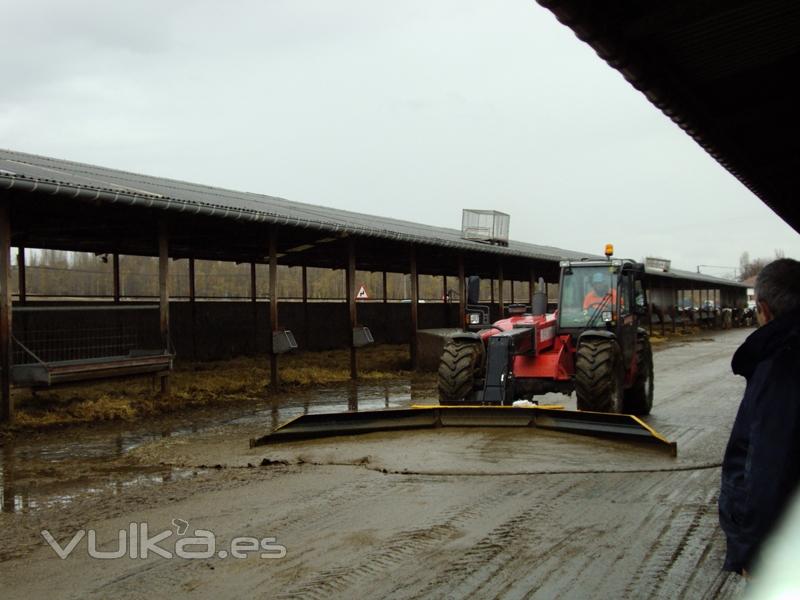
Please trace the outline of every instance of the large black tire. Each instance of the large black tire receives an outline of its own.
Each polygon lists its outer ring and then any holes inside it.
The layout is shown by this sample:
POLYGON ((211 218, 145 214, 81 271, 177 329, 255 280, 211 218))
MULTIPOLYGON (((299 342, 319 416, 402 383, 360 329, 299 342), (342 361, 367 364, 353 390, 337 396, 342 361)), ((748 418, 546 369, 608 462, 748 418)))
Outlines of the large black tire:
POLYGON ((441 405, 463 404, 475 386, 476 382, 480 377, 484 353, 482 343, 463 340, 451 340, 445 343, 438 371, 438 379, 439 401, 441 405))
POLYGON ((624 397, 624 408, 627 413, 641 416, 650 414, 652 408, 654 388, 652 349, 647 334, 641 334, 637 341, 637 374, 633 384, 630 389, 626 390, 624 397))
POLYGON ((621 413, 623 406, 623 369, 621 352, 616 340, 604 338, 596 338, 582 341, 576 353, 575 364, 575 386, 577 398, 577 406, 579 410, 612 413, 621 413))

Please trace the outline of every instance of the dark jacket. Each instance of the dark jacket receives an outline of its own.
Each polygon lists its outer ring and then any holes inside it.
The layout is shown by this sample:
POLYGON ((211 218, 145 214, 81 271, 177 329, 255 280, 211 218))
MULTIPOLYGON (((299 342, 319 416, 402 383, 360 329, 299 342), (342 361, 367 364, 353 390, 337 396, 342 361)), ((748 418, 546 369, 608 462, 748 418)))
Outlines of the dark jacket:
POLYGON ((761 545, 777 522, 800 480, 800 310, 773 320, 750 335, 733 356, 732 371, 747 378, 747 386, 735 420, 722 465, 722 478, 719 506, 720 523, 727 537, 727 553, 724 569, 737 572, 751 568, 761 545))

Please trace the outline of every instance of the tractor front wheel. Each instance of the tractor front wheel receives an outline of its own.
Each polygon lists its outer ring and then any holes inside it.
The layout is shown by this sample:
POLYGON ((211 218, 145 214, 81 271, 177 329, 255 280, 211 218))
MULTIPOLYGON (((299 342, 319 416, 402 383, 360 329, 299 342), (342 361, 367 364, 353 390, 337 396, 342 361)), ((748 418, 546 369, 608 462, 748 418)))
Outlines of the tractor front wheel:
POLYGON ((641 334, 638 340, 637 349, 637 371, 635 380, 630 389, 625 392, 624 399, 625 411, 631 414, 642 416, 650 414, 652 408, 654 388, 652 349, 647 334, 641 334))
POLYGON ((621 352, 616 340, 603 338, 583 340, 576 353, 575 364, 575 386, 577 398, 577 406, 579 410, 612 413, 621 413, 623 405, 623 369, 621 352))
POLYGON ((483 347, 482 343, 460 340, 451 340, 445 343, 438 370, 438 379, 439 401, 441 405, 462 404, 473 389, 480 375, 483 359, 483 347))

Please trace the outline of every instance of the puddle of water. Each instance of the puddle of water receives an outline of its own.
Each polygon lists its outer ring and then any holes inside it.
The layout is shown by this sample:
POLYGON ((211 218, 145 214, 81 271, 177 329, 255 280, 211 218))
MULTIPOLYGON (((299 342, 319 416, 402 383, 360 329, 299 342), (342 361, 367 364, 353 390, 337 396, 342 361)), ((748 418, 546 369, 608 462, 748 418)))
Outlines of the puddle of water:
POLYGON ((181 436, 207 431, 222 426, 263 426, 264 433, 297 416, 308 413, 331 412, 407 407, 412 404, 436 401, 435 385, 428 381, 393 380, 379 383, 348 383, 301 391, 272 401, 253 399, 253 404, 197 409, 136 424, 111 424, 8 437, 0 449, 0 512, 26 512, 67 505, 82 497, 100 494, 115 494, 131 486, 156 485, 173 480, 193 477, 204 469, 176 469, 169 467, 146 467, 125 465, 124 458, 133 448, 164 437, 181 436))

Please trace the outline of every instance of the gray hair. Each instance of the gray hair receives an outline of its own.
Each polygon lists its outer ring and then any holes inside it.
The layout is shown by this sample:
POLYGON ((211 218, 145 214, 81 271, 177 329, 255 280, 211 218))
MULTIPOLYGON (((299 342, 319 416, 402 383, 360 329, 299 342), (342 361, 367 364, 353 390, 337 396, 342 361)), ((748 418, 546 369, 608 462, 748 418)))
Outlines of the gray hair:
POLYGON ((800 262, 792 259, 783 258, 774 261, 763 268, 757 277, 755 285, 755 292, 757 299, 766 302, 775 318, 794 310, 800 310, 800 262))

